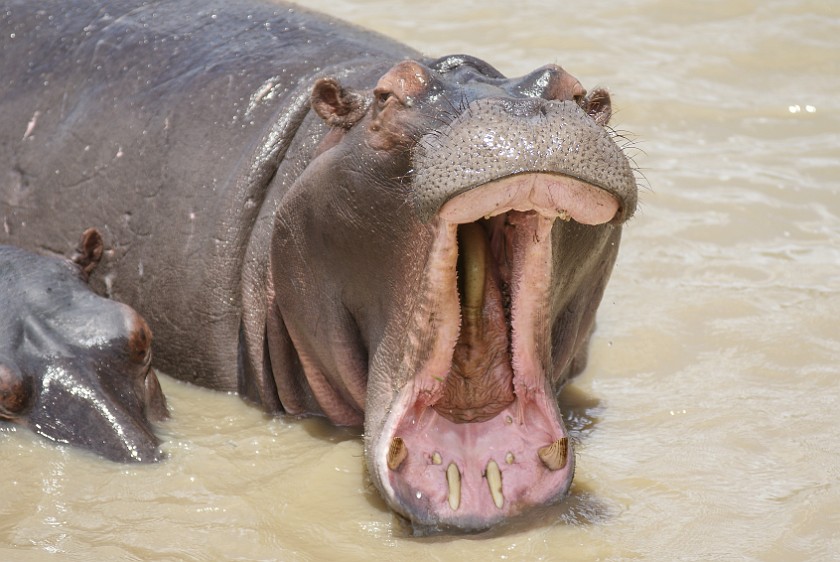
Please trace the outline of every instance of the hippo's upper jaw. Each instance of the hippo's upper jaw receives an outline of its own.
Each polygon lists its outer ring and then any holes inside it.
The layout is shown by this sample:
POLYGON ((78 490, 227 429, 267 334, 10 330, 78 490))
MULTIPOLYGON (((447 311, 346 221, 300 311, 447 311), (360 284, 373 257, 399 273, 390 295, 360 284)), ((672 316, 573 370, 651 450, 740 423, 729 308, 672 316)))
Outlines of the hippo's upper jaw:
POLYGON ((269 329, 269 352, 281 399, 288 412, 321 411, 337 423, 354 423, 363 410, 369 474, 390 506, 410 519, 417 530, 452 529, 475 531, 565 496, 572 479, 575 459, 555 396, 566 379, 583 368, 596 310, 616 256, 621 226, 636 206, 636 180, 625 156, 604 127, 610 115, 609 95, 599 89, 587 96, 578 81, 554 65, 519 79, 507 79, 481 61, 458 55, 424 65, 408 60, 387 71, 370 97, 342 89, 333 79, 319 82, 313 94, 313 108, 333 127, 279 216, 272 256, 275 294, 311 295, 309 306, 293 305, 276 298, 283 326, 269 329), (319 265, 295 261, 303 238, 331 263, 330 278, 322 281, 319 265), (307 384, 291 383, 277 369, 297 366, 307 384), (336 236, 310 226, 328 216, 336 236), (298 360, 289 360, 287 341, 293 344, 298 360), (328 354, 318 342, 326 339, 333 351, 328 354))

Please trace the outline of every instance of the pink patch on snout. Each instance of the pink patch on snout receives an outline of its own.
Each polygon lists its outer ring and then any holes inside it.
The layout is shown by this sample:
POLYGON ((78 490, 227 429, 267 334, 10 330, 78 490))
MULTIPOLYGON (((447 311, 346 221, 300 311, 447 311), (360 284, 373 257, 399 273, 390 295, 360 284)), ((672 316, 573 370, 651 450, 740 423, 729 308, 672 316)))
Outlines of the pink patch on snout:
POLYGON ((441 209, 440 216, 447 221, 460 224, 471 222, 483 217, 497 215, 511 210, 524 211, 534 210, 547 217, 557 217, 563 220, 571 219, 585 225, 599 225, 611 221, 619 211, 619 202, 614 196, 599 188, 571 177, 544 173, 528 173, 506 177, 470 190, 448 201, 441 209))

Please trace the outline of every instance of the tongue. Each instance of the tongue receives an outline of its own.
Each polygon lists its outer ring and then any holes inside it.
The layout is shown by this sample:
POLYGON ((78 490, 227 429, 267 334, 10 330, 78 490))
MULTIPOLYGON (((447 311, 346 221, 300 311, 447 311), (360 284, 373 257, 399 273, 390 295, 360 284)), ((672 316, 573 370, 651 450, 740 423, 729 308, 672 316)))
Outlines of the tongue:
POLYGON ((480 422, 492 419, 514 401, 508 327, 503 304, 503 299, 484 227, 476 222, 458 226, 459 259, 458 266, 461 307, 461 324, 459 338, 455 348, 451 370, 446 379, 442 398, 433 406, 440 415, 456 423, 480 422))

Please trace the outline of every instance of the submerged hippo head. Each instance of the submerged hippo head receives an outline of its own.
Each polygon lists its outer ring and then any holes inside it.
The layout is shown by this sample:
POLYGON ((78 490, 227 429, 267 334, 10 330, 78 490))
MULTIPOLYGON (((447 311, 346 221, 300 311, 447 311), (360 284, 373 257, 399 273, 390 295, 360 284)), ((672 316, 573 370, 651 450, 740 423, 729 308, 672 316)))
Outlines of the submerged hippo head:
POLYGON ((633 171, 606 125, 611 113, 609 95, 601 89, 588 94, 577 80, 557 66, 547 66, 519 79, 507 79, 486 63, 467 56, 451 56, 429 63, 401 62, 384 74, 373 91, 350 91, 329 77, 315 84, 311 105, 331 128, 279 209, 271 254, 274 303, 267 330, 270 361, 284 408, 291 413, 320 412, 339 424, 364 424, 366 459, 371 478, 390 506, 418 527, 479 530, 538 505, 551 503, 565 496, 573 476, 574 456, 555 396, 566 379, 583 368, 596 310, 616 256, 622 223, 635 211, 637 192, 633 171))
POLYGON ((159 459, 158 441, 148 420, 161 420, 168 416, 165 399, 151 365, 151 332, 143 319, 129 306, 95 295, 85 281, 102 254, 102 239, 97 231, 90 229, 83 235, 79 250, 73 261, 39 256, 12 247, 0 246, 0 419, 18 423, 54 441, 83 447, 114 461, 152 462, 159 459))

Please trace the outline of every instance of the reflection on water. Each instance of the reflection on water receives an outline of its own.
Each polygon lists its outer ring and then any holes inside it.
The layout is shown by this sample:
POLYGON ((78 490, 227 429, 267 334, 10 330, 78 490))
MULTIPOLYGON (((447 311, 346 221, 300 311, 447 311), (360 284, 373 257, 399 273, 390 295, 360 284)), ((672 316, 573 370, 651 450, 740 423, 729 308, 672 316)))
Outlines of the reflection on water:
POLYGON ((547 63, 558 62, 588 86, 605 85, 613 93, 616 127, 631 132, 641 151, 634 156, 647 181, 640 210, 627 229, 617 269, 602 306, 588 369, 561 398, 577 449, 575 482, 568 502, 481 536, 413 538, 365 480, 359 436, 315 420, 268 419, 235 397, 195 389, 163 378, 174 416, 163 428, 169 460, 155 467, 124 467, 61 448, 4 425, 0 431, 0 558, 15 559, 55 552, 87 559, 194 559, 367 560, 378 558, 448 560, 462 558, 550 560, 695 559, 827 560, 840 553, 838 405, 840 286, 840 67, 840 7, 817 1, 718 1, 690 4, 650 0, 587 3, 583 9, 545 8, 545 2, 464 1, 431 6, 394 0, 316 1, 308 3, 401 39, 432 55, 469 51, 514 76, 547 63))

